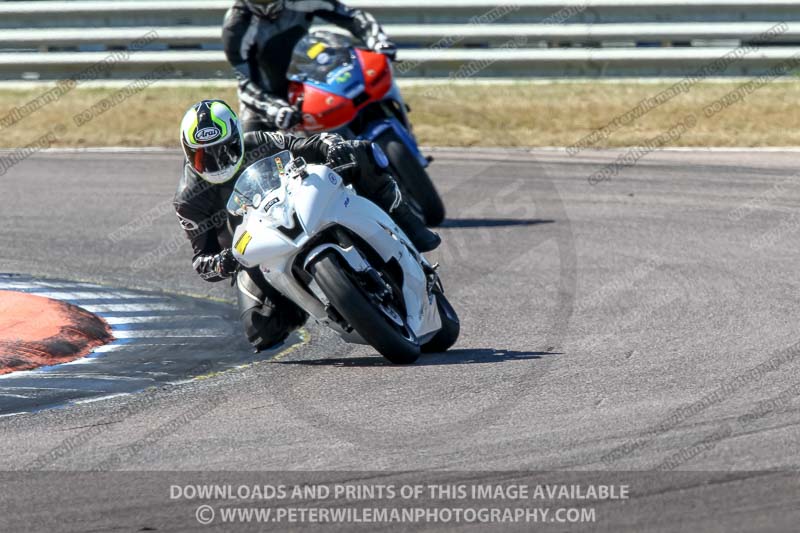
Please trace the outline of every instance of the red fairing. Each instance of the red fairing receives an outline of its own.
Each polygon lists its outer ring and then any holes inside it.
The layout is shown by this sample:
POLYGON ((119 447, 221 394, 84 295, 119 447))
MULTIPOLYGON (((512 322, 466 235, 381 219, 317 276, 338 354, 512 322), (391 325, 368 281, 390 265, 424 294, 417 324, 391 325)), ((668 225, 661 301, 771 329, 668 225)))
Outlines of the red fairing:
POLYGON ((392 87, 392 78, 390 64, 389 60, 385 55, 361 49, 356 49, 356 54, 362 66, 362 72, 367 85, 366 89, 370 97, 370 101, 380 101, 392 87))
POLYGON ((292 82, 289 89, 289 102, 293 105, 297 104, 302 94, 303 129, 309 132, 320 132, 336 129, 353 121, 356 117, 359 111, 370 104, 381 100, 392 87, 392 78, 389 60, 384 55, 356 48, 356 54, 362 66, 363 77, 366 81, 365 91, 370 98, 363 100, 357 108, 351 100, 309 85, 292 82))
POLYGON ((303 128, 310 132, 319 132, 337 128, 354 120, 357 112, 351 100, 306 84, 304 88, 302 109, 303 113, 303 128))

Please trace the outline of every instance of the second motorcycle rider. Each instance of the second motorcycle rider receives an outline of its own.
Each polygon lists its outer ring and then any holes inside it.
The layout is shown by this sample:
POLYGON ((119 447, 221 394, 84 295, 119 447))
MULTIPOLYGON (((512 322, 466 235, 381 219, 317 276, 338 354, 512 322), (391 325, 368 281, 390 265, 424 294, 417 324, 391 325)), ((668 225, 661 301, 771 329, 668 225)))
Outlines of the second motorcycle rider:
POLYGON ((223 26, 223 42, 227 59, 236 71, 239 84, 240 116, 246 132, 262 130, 272 131, 289 129, 302 121, 301 113, 287 102, 289 84, 287 74, 295 45, 307 34, 314 18, 319 17, 349 31, 368 48, 392 57, 396 54, 396 47, 387 37, 373 16, 361 10, 349 8, 337 0, 237 0, 227 14, 223 26))

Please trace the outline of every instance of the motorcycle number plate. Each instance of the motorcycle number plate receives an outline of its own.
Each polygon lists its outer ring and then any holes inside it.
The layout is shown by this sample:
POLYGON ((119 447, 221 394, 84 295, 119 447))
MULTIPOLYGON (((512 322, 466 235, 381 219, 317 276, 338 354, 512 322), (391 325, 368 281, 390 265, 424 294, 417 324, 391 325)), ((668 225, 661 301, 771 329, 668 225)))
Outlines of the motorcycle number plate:
POLYGON ((241 236, 234 246, 236 250, 240 255, 244 255, 248 246, 252 240, 252 236, 246 230, 241 236))

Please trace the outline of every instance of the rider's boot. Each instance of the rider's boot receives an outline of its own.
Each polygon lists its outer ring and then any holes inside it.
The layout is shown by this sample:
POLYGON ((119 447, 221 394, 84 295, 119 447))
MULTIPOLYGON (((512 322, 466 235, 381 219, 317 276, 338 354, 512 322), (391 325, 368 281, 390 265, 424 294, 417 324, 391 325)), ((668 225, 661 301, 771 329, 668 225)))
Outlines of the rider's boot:
POLYGON ((306 322, 308 315, 295 304, 282 295, 268 284, 258 269, 244 269, 238 272, 236 280, 240 318, 244 326, 246 336, 257 353, 275 347, 285 340, 292 332, 300 327, 306 322))
POLYGON ((428 252, 437 248, 441 243, 441 238, 435 233, 429 230, 425 225, 413 212, 403 197, 394 179, 390 178, 375 192, 371 199, 388 213, 406 234, 417 249, 421 252, 428 252))

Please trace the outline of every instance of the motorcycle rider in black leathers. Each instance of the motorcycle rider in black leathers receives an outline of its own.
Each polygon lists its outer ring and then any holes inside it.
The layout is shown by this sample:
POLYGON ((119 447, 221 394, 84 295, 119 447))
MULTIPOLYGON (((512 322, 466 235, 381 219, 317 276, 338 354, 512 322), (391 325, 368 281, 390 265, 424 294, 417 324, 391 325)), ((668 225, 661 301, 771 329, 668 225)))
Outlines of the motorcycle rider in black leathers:
POLYGON ((239 83, 240 115, 246 131, 268 130, 287 130, 301 122, 302 114, 287 102, 288 88, 287 72, 290 65, 294 47, 308 32, 315 16, 348 30, 368 48, 392 57, 396 54, 396 46, 391 43, 373 16, 360 10, 347 7, 337 0, 237 0, 227 14, 223 26, 223 42, 227 59, 236 71, 239 83))
POLYGON ((191 241, 194 253, 193 266, 200 276, 207 281, 217 282, 235 275, 241 316, 248 339, 258 351, 272 347, 283 340, 307 320, 306 313, 270 286, 257 268, 241 270, 231 251, 233 230, 239 221, 227 214, 226 207, 237 178, 252 163, 285 150, 312 163, 322 163, 334 168, 350 164, 351 168, 341 173, 345 182, 354 186, 357 192, 387 211, 420 251, 429 251, 441 244, 439 237, 426 228, 405 203, 392 177, 387 173, 385 158, 377 145, 362 141, 346 141, 337 135, 321 134, 305 139, 276 132, 269 133, 261 131, 244 133, 236 113, 221 100, 204 100, 191 108, 184 117, 181 128, 181 140, 186 158, 183 175, 174 200, 174 206, 181 224, 191 241))

